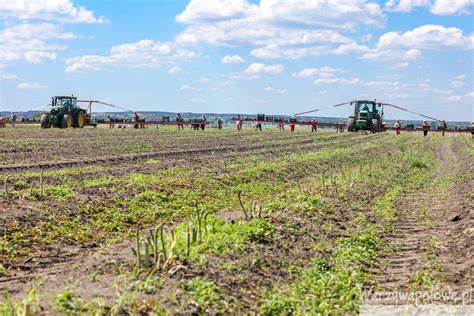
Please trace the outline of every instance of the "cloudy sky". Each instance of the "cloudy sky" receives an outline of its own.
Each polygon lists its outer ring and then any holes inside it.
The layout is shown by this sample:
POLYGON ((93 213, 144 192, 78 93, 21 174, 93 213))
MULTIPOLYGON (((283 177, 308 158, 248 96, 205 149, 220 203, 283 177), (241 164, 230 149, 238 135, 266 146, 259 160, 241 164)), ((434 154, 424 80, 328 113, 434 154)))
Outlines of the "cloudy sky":
MULTIPOLYGON (((319 116, 348 116, 349 108, 329 108, 334 104, 357 98, 374 98, 409 108, 414 111, 452 120, 473 120, 473 51, 474 47, 473 20, 474 0, 239 0, 7 0, 0 0, 0 16, 2 20, 0 43, 1 98, 0 110, 20 111, 39 108, 47 103, 53 95, 73 94, 84 99, 96 99, 139 110, 289 114, 314 108, 323 108, 319 116)), ((391 110, 385 114, 390 118, 417 118, 407 113, 391 110)))

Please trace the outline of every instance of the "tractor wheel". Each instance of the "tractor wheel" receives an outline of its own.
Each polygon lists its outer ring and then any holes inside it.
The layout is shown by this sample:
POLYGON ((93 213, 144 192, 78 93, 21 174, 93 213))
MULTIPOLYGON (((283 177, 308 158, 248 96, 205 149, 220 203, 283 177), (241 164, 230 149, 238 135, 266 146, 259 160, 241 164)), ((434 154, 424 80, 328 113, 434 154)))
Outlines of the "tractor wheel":
POLYGON ((65 114, 62 119, 61 124, 61 128, 69 128, 73 126, 73 120, 70 114, 65 114))
POLYGON ((79 111, 77 114, 75 122, 75 127, 79 128, 83 128, 85 125, 85 113, 83 111, 79 111))
POLYGON ((376 133, 380 132, 379 125, 379 120, 377 119, 372 119, 371 122, 371 133, 376 133))
POLYGON ((40 120, 41 128, 45 128, 44 129, 52 127, 51 126, 51 124, 49 122, 49 114, 46 114, 46 113, 42 115, 40 120))
POLYGON ((348 125, 348 132, 356 132, 355 123, 355 118, 353 117, 349 117, 347 125, 348 125))

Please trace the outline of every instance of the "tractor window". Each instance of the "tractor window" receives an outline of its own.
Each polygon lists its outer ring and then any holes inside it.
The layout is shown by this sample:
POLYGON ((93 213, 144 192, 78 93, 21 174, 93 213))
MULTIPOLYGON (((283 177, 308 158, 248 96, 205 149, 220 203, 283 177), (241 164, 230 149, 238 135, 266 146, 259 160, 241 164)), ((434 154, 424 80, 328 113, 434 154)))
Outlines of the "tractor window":
POLYGON ((370 104, 365 103, 361 103, 360 105, 359 103, 359 110, 361 111, 365 111, 369 112, 371 110, 370 108, 370 104))
POLYGON ((67 107, 71 106, 75 106, 77 101, 75 99, 65 98, 64 99, 60 99, 60 102, 59 103, 63 106, 67 107))

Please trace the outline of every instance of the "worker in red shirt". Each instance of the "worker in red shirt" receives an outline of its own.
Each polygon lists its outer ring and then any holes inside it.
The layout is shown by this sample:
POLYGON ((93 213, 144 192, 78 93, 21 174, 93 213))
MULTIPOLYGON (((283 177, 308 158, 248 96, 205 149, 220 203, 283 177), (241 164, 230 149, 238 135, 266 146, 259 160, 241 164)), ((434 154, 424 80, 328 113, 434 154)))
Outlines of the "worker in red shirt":
POLYGON ((430 128, 430 124, 425 120, 424 122, 423 120, 422 126, 423 132, 423 136, 426 137, 430 128))
POLYGON ((280 131, 285 131, 284 124, 285 123, 281 120, 279 121, 277 126, 280 131))
POLYGON ((311 121, 311 128, 312 132, 317 132, 317 121, 314 117, 311 121))
POLYGON ((290 122, 289 126, 290 124, 290 132, 294 132, 295 130, 295 123, 294 122, 290 122))

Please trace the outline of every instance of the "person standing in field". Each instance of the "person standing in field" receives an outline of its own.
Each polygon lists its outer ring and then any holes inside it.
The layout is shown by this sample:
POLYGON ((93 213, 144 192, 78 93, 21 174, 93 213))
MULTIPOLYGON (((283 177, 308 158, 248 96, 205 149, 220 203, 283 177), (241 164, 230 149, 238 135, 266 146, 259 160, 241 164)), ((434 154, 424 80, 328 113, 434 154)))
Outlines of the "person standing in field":
POLYGON ((292 134, 295 130, 295 123, 294 122, 290 122, 289 126, 290 124, 290 132, 292 132, 292 134))
POLYGON ((207 119, 205 115, 203 114, 201 118, 202 121, 201 126, 201 130, 205 130, 206 122, 207 124, 207 119))
POLYGON ((255 127, 257 129, 261 131, 262 131, 262 125, 260 121, 257 121, 255 127))
POLYGON ((223 126, 223 122, 221 118, 219 116, 217 119, 217 127, 220 131, 221 130, 223 126))
POLYGON ((317 121, 314 117, 311 121, 311 131, 313 132, 317 132, 317 121))
POLYGON ((400 135, 400 133, 401 125, 399 120, 397 120, 394 125, 395 131, 396 131, 396 135, 400 135))
POLYGON ((447 128, 447 124, 445 120, 443 120, 441 124, 442 134, 443 138, 445 136, 445 132, 447 128))
POLYGON ((430 127, 429 123, 425 120, 424 122, 423 120, 422 126, 423 132, 423 136, 426 137, 430 128, 430 127))
POLYGON ((242 131, 243 121, 240 117, 239 117, 236 123, 237 129, 238 131, 242 131))
POLYGON ((284 124, 285 123, 281 120, 279 121, 277 126, 280 131, 285 131, 284 124))
POLYGON ((15 123, 17 118, 16 114, 13 112, 12 111, 11 116, 12 127, 15 127, 15 123))
POLYGON ((176 121, 179 123, 177 124, 178 130, 184 130, 184 125, 182 123, 184 120, 181 114, 182 113, 178 113, 176 119, 176 121))

